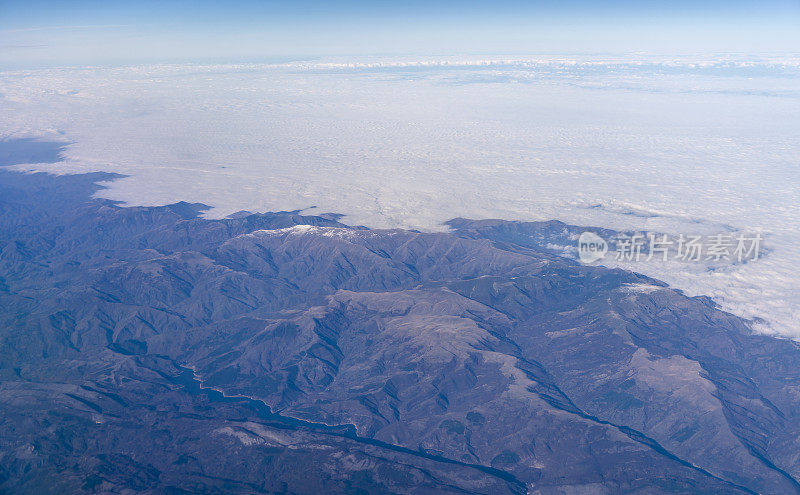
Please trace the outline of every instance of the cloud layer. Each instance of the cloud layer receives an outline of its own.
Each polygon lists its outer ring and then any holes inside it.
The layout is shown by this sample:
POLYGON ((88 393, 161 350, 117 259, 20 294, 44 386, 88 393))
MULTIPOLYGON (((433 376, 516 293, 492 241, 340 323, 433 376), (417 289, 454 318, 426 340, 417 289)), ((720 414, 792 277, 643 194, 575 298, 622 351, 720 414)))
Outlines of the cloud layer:
POLYGON ((670 60, 648 57, 637 59, 503 57, 499 58, 411 58, 342 60, 268 65, 173 65, 0 72, 1 137, 57 136, 70 143, 64 163, 27 165, 20 168, 65 173, 99 170, 123 173, 130 177, 110 183, 102 196, 142 206, 183 200, 213 205, 211 216, 223 216, 240 210, 267 211, 310 208, 346 214, 345 222, 376 227, 400 227, 436 230, 449 218, 560 219, 574 224, 680 233, 763 230, 769 255, 757 262, 712 270, 702 265, 639 263, 632 268, 662 279, 690 293, 711 295, 729 311, 767 321, 762 330, 800 337, 800 294, 796 269, 800 264, 800 196, 800 163, 796 136, 800 126, 800 62, 797 57, 697 58, 670 60))

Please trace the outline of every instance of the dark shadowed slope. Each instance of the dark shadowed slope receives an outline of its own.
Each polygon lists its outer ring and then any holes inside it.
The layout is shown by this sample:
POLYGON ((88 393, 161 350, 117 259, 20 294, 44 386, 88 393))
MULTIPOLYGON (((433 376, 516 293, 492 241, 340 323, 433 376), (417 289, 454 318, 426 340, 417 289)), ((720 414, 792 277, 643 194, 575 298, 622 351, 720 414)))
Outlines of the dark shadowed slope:
POLYGON ((103 174, 65 177, 0 173, 0 491, 11 493, 102 493, 129 490, 148 493, 526 493, 799 493, 800 469, 800 348, 793 342, 752 334, 744 321, 718 310, 706 298, 689 298, 649 278, 623 271, 581 266, 539 247, 537 241, 571 227, 550 223, 453 221, 453 235, 353 229, 330 218, 287 212, 210 221, 198 217, 203 205, 180 204, 156 208, 126 208, 90 197, 103 174))

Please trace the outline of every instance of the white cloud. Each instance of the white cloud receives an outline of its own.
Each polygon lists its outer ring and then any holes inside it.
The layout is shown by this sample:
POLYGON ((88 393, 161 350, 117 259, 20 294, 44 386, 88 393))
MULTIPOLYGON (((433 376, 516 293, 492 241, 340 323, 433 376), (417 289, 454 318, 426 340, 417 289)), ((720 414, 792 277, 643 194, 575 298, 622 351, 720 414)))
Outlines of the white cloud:
POLYGON ((710 232, 726 228, 750 232, 763 229, 770 254, 760 261, 718 272, 696 267, 638 264, 635 268, 658 277, 691 294, 709 294, 734 313, 770 321, 769 331, 800 337, 800 293, 796 268, 800 265, 800 145, 796 137, 800 127, 799 58, 622 59, 505 57, 501 58, 360 59, 274 65, 162 66, 44 70, 0 73, 1 137, 58 134, 71 142, 65 163, 33 167, 57 172, 112 171, 131 176, 112 183, 100 195, 134 204, 153 205, 183 200, 210 204, 216 217, 242 210, 263 211, 318 207, 311 211, 345 213, 347 222, 375 227, 406 227, 435 230, 450 218, 560 219, 575 224, 681 233, 710 232))

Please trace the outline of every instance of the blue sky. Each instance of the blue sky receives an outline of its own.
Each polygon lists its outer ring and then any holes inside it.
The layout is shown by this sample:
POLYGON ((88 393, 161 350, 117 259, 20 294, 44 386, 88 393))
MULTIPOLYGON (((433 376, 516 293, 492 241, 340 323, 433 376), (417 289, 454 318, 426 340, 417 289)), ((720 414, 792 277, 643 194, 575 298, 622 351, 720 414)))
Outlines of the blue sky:
POLYGON ((355 1, 336 2, 204 1, 151 1, 121 2, 93 1, 1 0, 0 5, 0 65, 32 65, 110 64, 132 62, 209 60, 261 60, 359 54, 439 54, 605 52, 799 51, 800 0, 734 1, 640 1, 618 0, 595 2, 577 0, 525 2, 500 0, 491 2, 355 1))

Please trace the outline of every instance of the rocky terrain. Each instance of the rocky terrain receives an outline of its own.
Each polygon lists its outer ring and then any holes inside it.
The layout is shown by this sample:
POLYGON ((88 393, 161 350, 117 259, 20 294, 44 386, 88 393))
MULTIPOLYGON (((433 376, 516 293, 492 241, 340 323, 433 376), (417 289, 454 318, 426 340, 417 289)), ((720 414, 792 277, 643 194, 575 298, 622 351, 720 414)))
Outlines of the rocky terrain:
MULTIPOLYGON (((557 223, 452 220, 450 234, 368 229, 344 226, 335 215, 306 216, 295 212, 240 214, 220 221, 201 218, 204 205, 182 203, 161 207, 126 207, 91 197, 108 174, 61 176, 0 171, 0 493, 800 493, 800 347, 794 342, 753 333, 746 321, 721 311, 708 298, 692 298, 637 273, 581 265, 546 248, 548 239, 567 239, 576 228, 557 223)), ((0 145, 1 165, 58 159, 58 145, 17 141, 0 145)))

